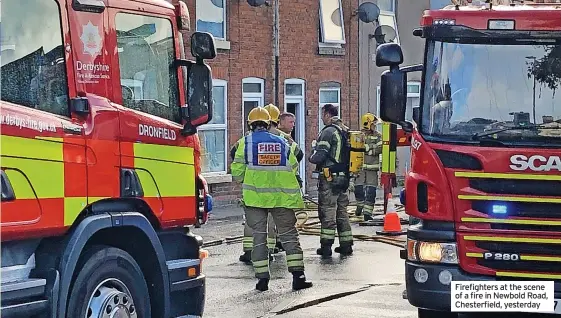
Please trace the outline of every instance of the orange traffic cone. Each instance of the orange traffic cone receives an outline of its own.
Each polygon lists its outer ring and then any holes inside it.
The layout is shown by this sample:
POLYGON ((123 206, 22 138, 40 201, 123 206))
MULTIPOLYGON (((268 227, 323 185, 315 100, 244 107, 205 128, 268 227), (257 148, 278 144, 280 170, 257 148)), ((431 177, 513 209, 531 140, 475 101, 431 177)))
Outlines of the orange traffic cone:
POLYGON ((375 232, 379 235, 393 236, 397 236, 406 234, 406 232, 402 230, 400 218, 396 211, 395 206, 392 200, 392 193, 388 193, 388 199, 387 210, 384 217, 384 225, 382 231, 375 232))

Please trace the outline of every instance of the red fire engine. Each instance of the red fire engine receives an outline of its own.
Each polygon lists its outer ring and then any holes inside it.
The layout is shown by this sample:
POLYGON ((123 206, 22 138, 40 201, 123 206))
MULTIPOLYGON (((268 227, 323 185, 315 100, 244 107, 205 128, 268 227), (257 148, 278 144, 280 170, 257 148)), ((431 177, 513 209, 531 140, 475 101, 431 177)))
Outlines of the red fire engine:
MULTIPOLYGON (((425 11, 420 28, 413 33, 425 39, 424 64, 419 66, 399 67, 403 60, 401 48, 395 43, 382 44, 377 50, 376 64, 390 69, 381 76, 381 119, 400 125, 411 137, 411 164, 402 198, 408 214, 421 221, 408 229, 407 247, 400 256, 405 259, 407 299, 410 303, 419 308, 419 317, 455 317, 457 313, 451 311, 451 281, 476 281, 545 280, 554 281, 556 304, 561 297, 561 175, 561 98, 555 92, 561 82, 561 8, 555 4, 517 3, 502 5, 474 1, 469 5, 451 5, 439 10, 425 11), (416 115, 406 119, 407 72, 423 72, 421 108, 408 112, 416 115)), ((561 315, 561 303, 554 310, 561 315)))
POLYGON ((2 316, 82 317, 158 317, 201 316, 204 310, 205 294, 205 276, 202 272, 202 260, 206 257, 201 238, 189 232, 188 226, 204 224, 212 205, 205 180, 200 175, 200 146, 196 128, 212 119, 212 81, 210 67, 203 61, 217 56, 211 34, 195 32, 191 38, 191 53, 197 61, 186 61, 181 31, 190 29, 189 14, 183 1, 173 5, 163 0, 20 0, 2 2, 1 55, 1 162, 2 316))

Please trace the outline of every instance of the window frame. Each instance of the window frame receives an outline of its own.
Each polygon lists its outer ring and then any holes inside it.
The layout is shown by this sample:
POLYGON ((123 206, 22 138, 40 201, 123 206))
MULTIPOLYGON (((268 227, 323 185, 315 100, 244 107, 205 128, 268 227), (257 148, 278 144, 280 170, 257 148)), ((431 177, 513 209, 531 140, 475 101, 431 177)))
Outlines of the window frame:
MULTIPOLYGON (((227 7, 228 1, 226 0, 222 0, 223 2, 223 17, 222 28, 224 36, 225 37, 218 37, 213 35, 215 39, 216 40, 223 41, 227 41, 228 36, 227 31, 227 7)), ((199 30, 197 24, 198 19, 196 14, 197 10, 197 5, 198 1, 195 1, 195 31, 208 32, 207 30, 203 31, 199 30)))
POLYGON ((245 135, 247 126, 247 118, 245 118, 245 102, 248 101, 248 102, 255 101, 258 103, 258 106, 264 106, 265 100, 265 80, 261 78, 253 77, 247 77, 242 79, 242 84, 241 88, 242 92, 241 118, 242 130, 242 135, 245 135), (261 93, 245 92, 243 90, 243 84, 259 84, 261 88, 261 93))
POLYGON ((223 171, 202 172, 202 176, 207 176, 226 175, 228 172, 229 143, 228 132, 228 83, 226 80, 218 79, 212 79, 213 87, 224 87, 224 124, 206 124, 202 125, 197 128, 198 131, 224 131, 225 138, 224 139, 224 160, 225 166, 223 171))
MULTIPOLYGON (((167 16, 163 15, 153 14, 146 12, 139 13, 135 11, 118 10, 113 13, 113 22, 115 29, 115 33, 114 37, 115 43, 115 49, 118 50, 118 40, 116 32, 117 30, 117 17, 121 14, 125 14, 133 16, 147 17, 165 20, 168 22, 171 29, 171 42, 173 46, 174 58, 177 59, 177 45, 175 40, 176 34, 174 27, 174 22, 167 16)), ((179 73, 182 68, 175 68, 175 70, 170 71, 170 74, 175 73, 176 99, 177 105, 175 105, 176 111, 176 118, 170 119, 173 116, 169 116, 170 118, 162 117, 142 110, 138 110, 125 106, 122 91, 117 93, 121 98, 121 105, 128 109, 139 111, 146 114, 181 124, 183 119, 181 117, 181 100, 180 79, 179 73)), ((115 53, 115 61, 117 62, 119 87, 121 87, 121 64, 119 55, 115 53)), ((169 105, 170 111, 173 111, 173 105, 169 105)))
POLYGON ((341 87, 320 87, 319 89, 318 100, 319 104, 318 111, 318 130, 320 133, 324 126, 323 127, 322 117, 321 119, 322 114, 321 110, 324 105, 327 104, 334 104, 338 109, 338 113, 339 118, 342 118, 341 109, 341 87), (338 93, 338 102, 336 103, 322 103, 321 100, 321 93, 326 91, 337 91, 338 93))
MULTIPOLYGON (((395 13, 397 10, 396 5, 397 5, 395 0, 390 0, 391 2, 392 11, 384 10, 380 9, 380 13, 391 14, 395 15, 395 13)), ((377 4, 378 6, 378 2, 377 0, 377 4)))
POLYGON ((339 45, 346 44, 345 26, 342 2, 341 0, 319 0, 319 30, 320 32, 319 41, 321 44, 334 45, 339 45), (325 35, 323 15, 323 10, 322 5, 323 1, 338 1, 339 5, 341 24, 342 40, 327 40, 326 42, 325 35))
MULTIPOLYGON (((284 80, 284 94, 285 98, 300 98, 304 99, 305 97, 305 80, 298 78, 289 78, 284 80), (286 93, 286 89, 287 85, 300 85, 302 88, 302 94, 300 95, 287 95, 286 93)), ((285 110, 286 112, 286 106, 285 108, 284 112, 285 110)))
MULTIPOLYGON (((397 18, 395 12, 387 11, 380 11, 380 16, 384 16, 392 18, 393 22, 393 26, 390 26, 395 29, 396 34, 396 38, 395 38, 393 43, 400 44, 400 39, 398 27, 397 18)), ((379 23, 379 25, 383 25, 381 24, 379 23)), ((395 11, 395 6, 394 9, 395 11)))

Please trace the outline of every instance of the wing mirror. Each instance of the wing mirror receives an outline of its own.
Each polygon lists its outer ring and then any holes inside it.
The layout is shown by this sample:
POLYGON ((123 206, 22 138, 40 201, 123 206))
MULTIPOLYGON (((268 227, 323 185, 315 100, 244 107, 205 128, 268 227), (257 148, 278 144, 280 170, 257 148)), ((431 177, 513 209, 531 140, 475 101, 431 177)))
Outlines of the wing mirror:
POLYGON ((206 59, 214 59, 216 56, 216 51, 214 39, 210 33, 202 32, 195 32, 191 37, 191 52, 196 61, 180 60, 176 60, 176 66, 182 67, 184 71, 186 92, 185 92, 187 103, 181 110, 182 117, 185 122, 183 132, 184 135, 191 135, 196 133, 196 127, 206 124, 212 120, 213 107, 212 88, 212 72, 210 66, 203 61, 206 59))

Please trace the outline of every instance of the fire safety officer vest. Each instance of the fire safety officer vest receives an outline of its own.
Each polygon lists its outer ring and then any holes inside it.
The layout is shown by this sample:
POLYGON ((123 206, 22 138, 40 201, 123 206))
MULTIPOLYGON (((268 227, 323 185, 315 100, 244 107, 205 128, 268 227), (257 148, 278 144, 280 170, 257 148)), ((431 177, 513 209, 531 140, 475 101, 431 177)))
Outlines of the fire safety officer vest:
POLYGON ((262 208, 303 208, 304 204, 296 176, 298 163, 288 144, 282 137, 276 136, 267 131, 263 130, 253 132, 239 140, 234 159, 231 166, 231 173, 235 180, 242 182, 243 200, 246 206, 262 208))

